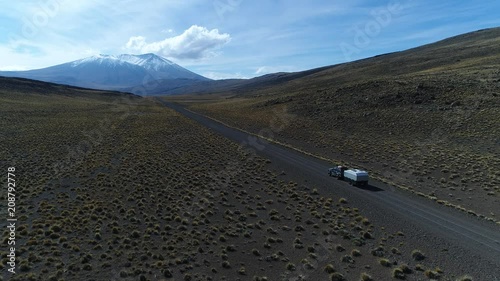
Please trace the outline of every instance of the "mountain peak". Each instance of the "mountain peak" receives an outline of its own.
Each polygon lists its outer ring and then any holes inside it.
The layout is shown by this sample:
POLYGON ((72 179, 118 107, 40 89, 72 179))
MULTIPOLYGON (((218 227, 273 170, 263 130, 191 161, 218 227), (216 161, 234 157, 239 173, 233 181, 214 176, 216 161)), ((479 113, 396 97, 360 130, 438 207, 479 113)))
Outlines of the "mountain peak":
POLYGON ((85 58, 72 62, 72 65, 76 67, 77 66, 84 63, 90 63, 94 62, 101 63, 116 64, 131 63, 129 64, 137 65, 148 68, 157 68, 164 64, 168 66, 177 66, 175 63, 163 57, 156 55, 152 53, 142 54, 138 55, 128 54, 115 55, 101 54, 85 58))
POLYGON ((167 59, 149 52, 148 54, 134 55, 128 54, 124 54, 117 56, 117 59, 125 61, 129 63, 143 67, 149 70, 161 71, 164 68, 170 68, 172 67, 179 68, 181 67, 167 59))

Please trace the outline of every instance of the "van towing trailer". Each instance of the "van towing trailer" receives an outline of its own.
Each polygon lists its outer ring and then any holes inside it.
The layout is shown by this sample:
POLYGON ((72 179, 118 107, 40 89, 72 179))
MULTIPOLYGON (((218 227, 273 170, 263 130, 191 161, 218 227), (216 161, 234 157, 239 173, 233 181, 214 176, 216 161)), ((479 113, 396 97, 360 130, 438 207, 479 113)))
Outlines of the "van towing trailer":
POLYGON ((347 169, 346 167, 342 166, 335 166, 337 167, 330 168, 328 171, 329 176, 335 177, 340 180, 343 180, 349 182, 349 184, 357 186, 364 186, 368 185, 369 176, 367 171, 356 169, 347 169))

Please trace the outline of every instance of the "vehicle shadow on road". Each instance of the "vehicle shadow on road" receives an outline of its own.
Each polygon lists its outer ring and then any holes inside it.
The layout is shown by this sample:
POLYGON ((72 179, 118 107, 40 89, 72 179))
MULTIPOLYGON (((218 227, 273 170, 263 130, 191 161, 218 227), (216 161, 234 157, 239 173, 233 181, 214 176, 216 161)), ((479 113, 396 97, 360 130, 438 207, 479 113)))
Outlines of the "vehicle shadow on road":
POLYGON ((357 188, 373 192, 377 192, 384 191, 384 190, 375 186, 368 184, 369 185, 359 187, 357 188))

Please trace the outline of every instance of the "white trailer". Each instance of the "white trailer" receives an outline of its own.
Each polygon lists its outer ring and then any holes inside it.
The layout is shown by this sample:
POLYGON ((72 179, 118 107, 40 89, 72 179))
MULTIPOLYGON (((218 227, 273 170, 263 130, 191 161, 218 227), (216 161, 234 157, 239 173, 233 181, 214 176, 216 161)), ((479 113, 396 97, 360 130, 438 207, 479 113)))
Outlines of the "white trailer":
POLYGON ((353 185, 366 186, 368 183, 369 177, 368 172, 362 170, 356 169, 349 169, 344 171, 344 179, 353 185))

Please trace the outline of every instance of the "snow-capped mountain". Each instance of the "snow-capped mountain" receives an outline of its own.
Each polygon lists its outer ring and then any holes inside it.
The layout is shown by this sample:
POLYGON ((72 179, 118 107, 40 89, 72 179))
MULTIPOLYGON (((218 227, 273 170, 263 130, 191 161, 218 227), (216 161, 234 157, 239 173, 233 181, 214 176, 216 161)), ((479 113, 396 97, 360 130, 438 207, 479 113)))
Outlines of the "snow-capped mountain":
POLYGON ((165 58, 152 54, 135 55, 125 54, 116 56, 110 55, 98 55, 42 69, 25 71, 5 72, 0 72, 0 76, 19 77, 56 83, 89 88, 112 90, 125 90, 143 94, 153 90, 160 93, 162 89, 151 89, 160 83, 154 83, 157 79, 162 81, 161 85, 165 88, 165 82, 169 88, 174 88, 179 84, 183 85, 196 82, 211 80, 188 70, 176 64, 165 58), (134 88, 141 89, 135 92, 134 88))
POLYGON ((172 67, 181 70, 185 70, 185 69, 165 58, 152 54, 135 55, 125 54, 116 56, 108 55, 99 55, 90 57, 75 61, 71 63, 73 67, 77 67, 83 64, 93 63, 101 65, 123 65, 128 63, 134 65, 140 66, 146 69, 154 71, 164 71, 171 70, 172 67))

